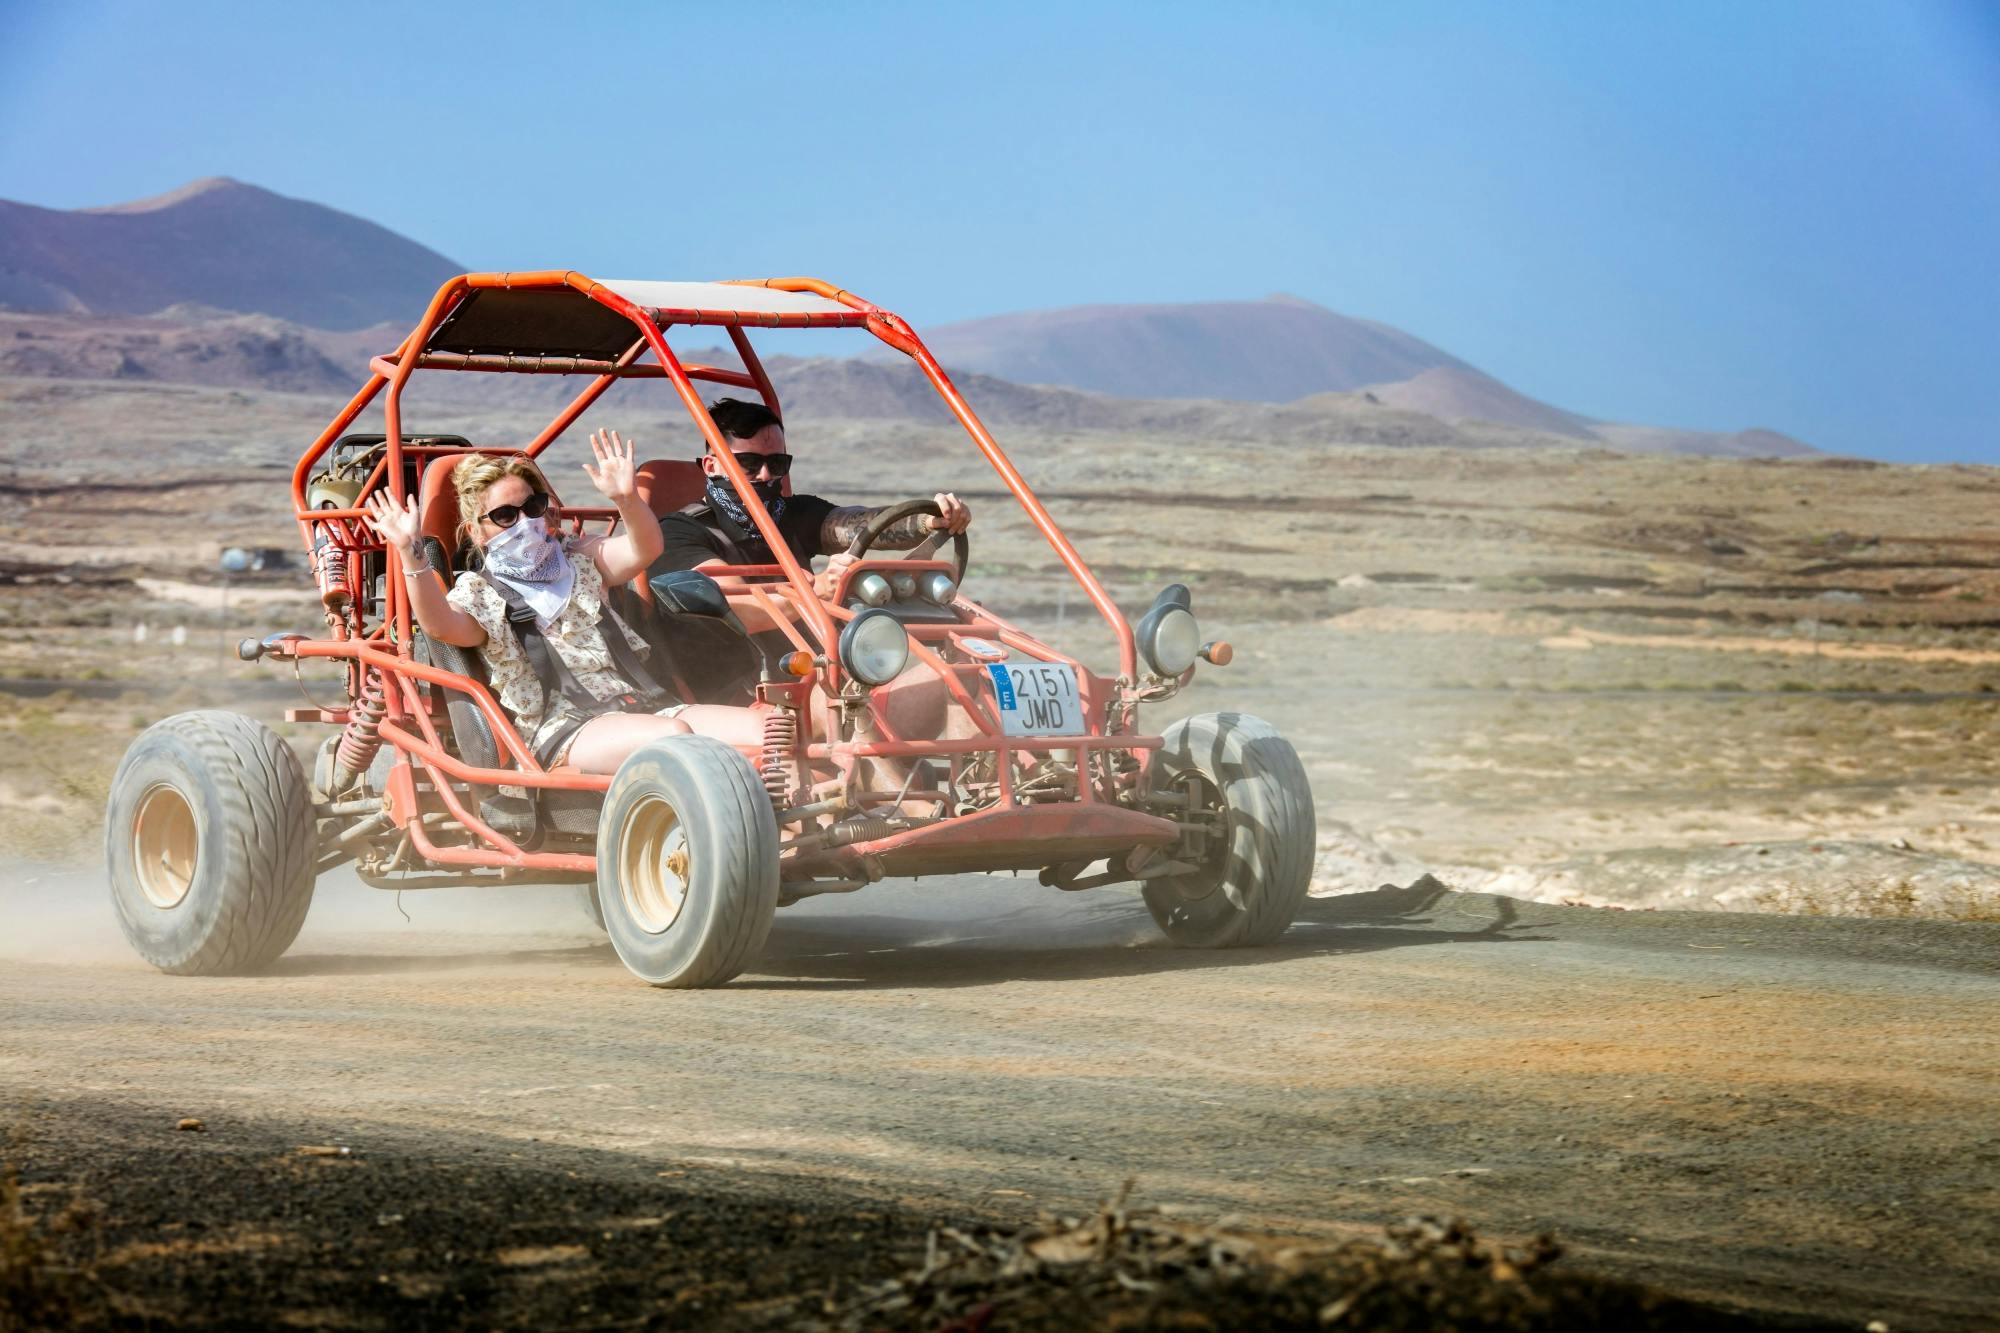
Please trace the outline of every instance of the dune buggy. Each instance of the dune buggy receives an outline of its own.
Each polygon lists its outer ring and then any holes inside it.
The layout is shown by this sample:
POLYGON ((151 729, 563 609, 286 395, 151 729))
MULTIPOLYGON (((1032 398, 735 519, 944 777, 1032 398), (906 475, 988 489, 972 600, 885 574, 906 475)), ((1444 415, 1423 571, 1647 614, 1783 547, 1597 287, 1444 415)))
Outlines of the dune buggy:
MULTIPOLYGON (((291 482, 295 512, 325 610, 325 631, 243 641, 245 660, 332 659, 345 667, 345 701, 286 715, 330 727, 310 772, 268 727, 229 712, 186 712, 151 726, 128 750, 109 798, 107 852, 114 900, 126 935, 146 960, 171 973, 243 972, 269 964, 295 939, 319 874, 349 861, 363 882, 386 889, 538 883, 584 884, 619 956, 641 979, 665 987, 716 986, 756 960, 778 907, 891 877, 1033 869, 1058 890, 1137 882, 1152 916, 1175 944, 1206 947, 1270 943, 1288 926, 1307 890, 1315 834, 1311 794, 1295 751, 1263 721, 1236 712, 1195 716, 1149 736, 1138 711, 1186 686, 1200 660, 1227 662, 1227 644, 1202 642, 1185 587, 1171 586, 1131 625, 908 324, 818 279, 699 283, 593 280, 572 271, 463 275, 445 284, 397 350, 373 359, 368 380, 298 460, 291 482), (449 580, 459 565, 451 468, 468 453, 540 455, 621 380, 667 379, 777 558, 775 565, 734 567, 728 595, 706 578, 641 581, 618 593, 621 614, 664 651, 668 675, 683 629, 729 623, 740 606, 759 605, 781 622, 790 650, 765 654, 753 688, 764 708, 761 743, 739 749, 704 736, 677 736, 639 749, 610 777, 540 764, 490 690, 478 654, 431 641, 415 627, 396 554, 363 522, 366 495, 418 496, 429 564, 449 580), (1117 639, 1117 674, 1101 676, 966 596, 967 538, 855 564, 825 599, 786 545, 701 400, 699 382, 756 393, 776 412, 779 399, 746 328, 862 328, 914 361, 1117 639), (588 376, 583 388, 532 439, 503 445, 404 430, 402 391, 418 371, 588 376), (958 723, 941 735, 897 735, 875 694, 908 671, 934 677, 958 723), (725 330, 741 367, 684 363, 665 339, 670 328, 725 330), (378 395, 383 401, 382 433, 348 433, 378 395)), ((699 498, 705 479, 697 462, 653 460, 640 467, 641 494, 661 515, 699 498)), ((613 509, 562 507, 573 530, 617 522, 613 509)), ((863 552, 884 523, 928 502, 895 507, 854 544, 863 552)))

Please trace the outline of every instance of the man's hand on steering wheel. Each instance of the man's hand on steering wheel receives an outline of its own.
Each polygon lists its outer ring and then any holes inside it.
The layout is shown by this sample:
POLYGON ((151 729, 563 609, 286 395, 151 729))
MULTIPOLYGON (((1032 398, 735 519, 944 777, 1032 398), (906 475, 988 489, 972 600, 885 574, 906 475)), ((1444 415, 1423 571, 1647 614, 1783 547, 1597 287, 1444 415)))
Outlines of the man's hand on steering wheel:
MULTIPOLYGON (((963 580, 968 554, 966 533, 971 521, 970 508, 953 493, 937 493, 931 501, 912 500, 870 511, 853 510, 837 512, 866 517, 859 532, 853 536, 846 550, 830 554, 826 567, 811 576, 814 596, 831 602, 844 575, 891 529, 904 525, 890 540, 897 545, 917 544, 920 558, 928 558, 945 539, 953 540, 954 582, 963 580), (933 536, 916 542, 916 531, 929 531, 933 536), (911 521, 920 518, 922 523, 913 526, 911 521)), ((829 523, 828 532, 836 531, 829 523)))
POLYGON ((933 497, 940 513, 928 519, 927 526, 934 531, 944 531, 955 535, 965 533, 971 521, 970 508, 953 493, 938 493, 933 497))
POLYGON ((823 600, 831 600, 842 574, 859 561, 859 557, 849 552, 840 552, 829 557, 827 567, 813 576, 814 593, 823 600))
MULTIPOLYGON (((962 584, 969 561, 969 540, 965 531, 970 522, 970 510, 954 495, 942 492, 932 500, 909 500, 872 511, 862 529, 852 537, 845 554, 847 563, 837 564, 843 557, 834 556, 827 572, 831 574, 867 554, 886 533, 920 515, 929 515, 923 526, 933 534, 915 545, 916 558, 927 559, 947 539, 952 543, 953 581, 962 584)), ((816 577, 815 590, 821 586, 816 577)))

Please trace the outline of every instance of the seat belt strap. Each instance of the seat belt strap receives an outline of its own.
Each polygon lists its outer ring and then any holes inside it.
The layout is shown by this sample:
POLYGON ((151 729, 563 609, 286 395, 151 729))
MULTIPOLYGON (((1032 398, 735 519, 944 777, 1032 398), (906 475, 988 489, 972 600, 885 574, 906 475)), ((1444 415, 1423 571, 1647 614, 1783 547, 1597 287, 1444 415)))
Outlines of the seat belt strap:
POLYGON ((725 517, 716 513, 711 505, 705 502, 696 502, 678 511, 683 515, 692 519, 715 537, 722 548, 722 556, 728 564, 745 565, 753 563, 746 558, 738 540, 740 533, 732 533, 725 517))
POLYGON ((633 687, 636 694, 656 703, 670 694, 654 678, 628 640, 607 596, 602 599, 602 609, 597 626, 615 666, 633 687))
POLYGON ((608 699, 599 699, 581 684, 562 657, 548 642, 532 608, 515 592, 496 580, 487 580, 507 605, 507 619, 544 692, 545 704, 560 698, 576 711, 590 718, 615 712, 646 712, 658 707, 667 694, 642 667, 606 603, 596 624, 614 663, 631 691, 608 699))

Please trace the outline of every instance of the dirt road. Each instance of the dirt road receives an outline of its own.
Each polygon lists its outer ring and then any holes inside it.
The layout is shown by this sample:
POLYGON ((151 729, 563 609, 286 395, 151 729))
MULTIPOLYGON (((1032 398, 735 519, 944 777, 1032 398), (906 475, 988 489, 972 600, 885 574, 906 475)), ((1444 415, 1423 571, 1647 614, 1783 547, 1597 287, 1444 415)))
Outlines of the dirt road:
POLYGON ((1113 890, 1065 898, 1022 879, 946 879, 788 908, 757 971, 719 992, 659 993, 632 981, 561 890, 403 895, 407 926, 389 896, 329 876, 298 944, 271 977, 187 980, 153 974, 123 949, 93 875, 17 870, 0 887, 0 1102, 21 1106, 83 1100, 228 1125, 309 1123, 348 1142, 502 1143, 520 1152, 768 1180, 794 1192, 956 1200, 992 1215, 1089 1206, 1130 1175, 1149 1198, 1307 1235, 1341 1235, 1419 1212, 1461 1216, 1501 1237, 1554 1228, 1589 1267, 1732 1306, 1917 1328, 1988 1328, 2000 1289, 2000 926, 1579 910, 1418 887, 1314 900, 1278 949, 1201 955, 1162 948, 1136 900, 1113 890))

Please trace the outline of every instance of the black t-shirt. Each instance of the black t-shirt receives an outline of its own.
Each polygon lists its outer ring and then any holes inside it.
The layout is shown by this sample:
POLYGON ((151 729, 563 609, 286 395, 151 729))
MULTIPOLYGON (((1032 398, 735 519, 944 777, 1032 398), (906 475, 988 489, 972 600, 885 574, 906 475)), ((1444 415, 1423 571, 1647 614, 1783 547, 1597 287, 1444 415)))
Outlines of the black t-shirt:
MULTIPOLYGON (((701 522, 679 511, 660 518, 664 551, 651 567, 653 574, 692 568, 713 560, 759 565, 775 565, 777 559, 754 526, 747 532, 739 530, 725 515, 711 511, 714 521, 734 539, 742 559, 733 561, 713 532, 701 522)), ((797 560, 809 568, 812 557, 821 554, 821 538, 824 522, 836 506, 821 497, 810 495, 789 496, 776 526, 797 560)))
MULTIPOLYGON (((676 658, 684 661, 699 702, 735 702, 746 681, 755 680, 758 659, 790 651, 793 645, 782 630, 769 630, 750 636, 756 652, 746 660, 741 654, 743 641, 736 631, 692 618, 678 618, 688 622, 675 625, 676 658)), ((660 518, 664 549, 648 571, 653 575, 694 568, 717 559, 733 564, 775 565, 777 560, 754 526, 746 532, 711 508, 710 518, 734 540, 739 558, 732 558, 710 527, 685 513, 673 512, 660 518)), ((797 560, 809 570, 812 558, 820 553, 824 521, 836 506, 823 498, 810 495, 788 496, 777 527, 797 560)))

